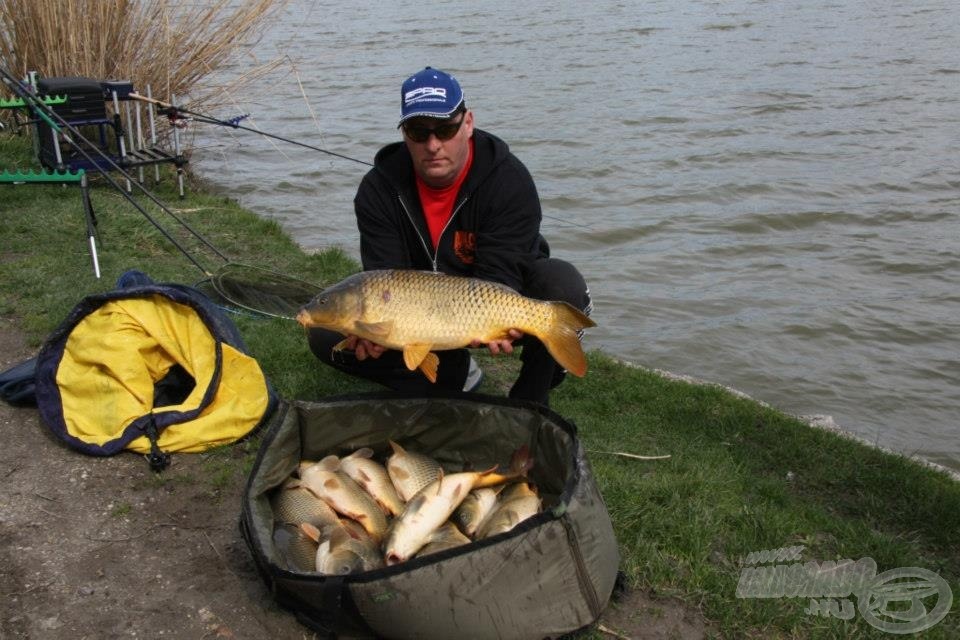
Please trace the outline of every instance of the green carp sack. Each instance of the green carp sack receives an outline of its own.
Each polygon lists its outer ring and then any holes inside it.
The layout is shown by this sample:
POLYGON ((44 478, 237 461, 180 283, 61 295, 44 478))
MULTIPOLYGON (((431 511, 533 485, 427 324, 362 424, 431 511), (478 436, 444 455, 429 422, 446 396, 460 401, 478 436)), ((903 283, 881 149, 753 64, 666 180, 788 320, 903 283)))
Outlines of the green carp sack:
POLYGON ((497 467, 481 471, 446 472, 439 463, 423 453, 408 451, 395 442, 389 442, 394 452, 381 462, 374 459, 372 449, 363 448, 343 457, 330 455, 317 462, 302 461, 292 476, 271 494, 271 505, 274 516, 274 544, 291 570, 336 575, 347 575, 401 563, 409 559, 449 549, 506 532, 543 509, 535 487, 525 477, 534 463, 525 445, 514 452, 507 473, 497 473, 497 467))
MULTIPOLYGON (((264 435, 243 498, 240 529, 256 568, 273 600, 322 637, 367 637, 428 640, 483 638, 502 640, 535 640, 562 637, 595 623, 603 613, 617 584, 620 559, 613 525, 575 425, 549 409, 526 402, 468 394, 432 397, 408 397, 386 392, 352 394, 316 401, 293 401, 264 435), (332 455, 337 456, 345 476, 366 489, 386 518, 386 530, 379 543, 360 522, 302 499, 319 500, 307 489, 293 491, 302 480, 299 471, 332 455), (392 492, 403 502, 398 515, 386 515, 392 500, 392 492), (379 466, 384 468, 393 491, 387 490, 379 466), (499 480, 496 475, 511 476, 505 483, 485 485, 499 480), (460 500, 445 521, 433 527, 460 500)), ((379 527, 372 518, 366 525, 376 532, 379 527)))

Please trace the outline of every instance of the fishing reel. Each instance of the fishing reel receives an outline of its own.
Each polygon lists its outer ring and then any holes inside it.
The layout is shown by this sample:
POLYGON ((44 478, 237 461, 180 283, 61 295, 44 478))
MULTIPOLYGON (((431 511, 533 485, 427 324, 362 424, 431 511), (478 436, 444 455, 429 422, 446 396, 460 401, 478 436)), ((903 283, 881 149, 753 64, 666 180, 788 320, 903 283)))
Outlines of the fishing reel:
POLYGON ((158 114, 167 117, 172 127, 180 129, 185 129, 193 118, 183 114, 174 104, 169 106, 158 109, 158 114))

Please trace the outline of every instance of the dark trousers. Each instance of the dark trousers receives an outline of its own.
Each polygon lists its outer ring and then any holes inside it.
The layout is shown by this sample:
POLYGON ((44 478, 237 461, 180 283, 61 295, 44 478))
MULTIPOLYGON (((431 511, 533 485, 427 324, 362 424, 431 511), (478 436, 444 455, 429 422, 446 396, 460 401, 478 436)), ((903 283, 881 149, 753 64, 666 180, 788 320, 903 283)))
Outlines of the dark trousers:
MULTIPOLYGON (((437 381, 433 384, 418 370, 411 371, 406 368, 401 351, 388 350, 376 359, 357 360, 352 350, 333 351, 333 347, 343 339, 343 334, 314 327, 308 331, 309 346, 315 355, 323 362, 345 373, 373 381, 397 391, 427 395, 436 390, 462 391, 466 379, 470 357, 468 349, 463 348, 436 352, 439 358, 437 381)), ((534 299, 564 301, 589 314, 591 310, 589 291, 582 276, 574 266, 567 262, 552 258, 546 258, 534 262, 520 293, 534 299)), ((520 372, 509 393, 510 398, 531 400, 548 406, 548 392, 562 382, 566 373, 555 361, 540 341, 532 336, 526 335, 514 344, 522 347, 520 372)))

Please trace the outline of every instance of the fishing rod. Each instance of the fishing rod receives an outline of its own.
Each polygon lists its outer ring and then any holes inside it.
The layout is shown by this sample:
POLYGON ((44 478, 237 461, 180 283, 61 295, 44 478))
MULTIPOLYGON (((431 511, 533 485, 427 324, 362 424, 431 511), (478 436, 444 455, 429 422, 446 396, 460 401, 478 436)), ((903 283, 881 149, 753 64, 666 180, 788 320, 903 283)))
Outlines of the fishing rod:
POLYGON ((159 113, 175 121, 181 113, 191 116, 197 121, 202 123, 228 127, 255 133, 259 135, 327 154, 336 157, 372 167, 372 163, 285 137, 242 125, 236 120, 223 120, 152 98, 147 97, 132 91, 128 97, 161 106, 159 113))
MULTIPOLYGON (((354 158, 343 154, 250 127, 240 125, 236 119, 224 120, 203 114, 150 97, 133 92, 128 97, 161 107, 159 112, 175 122, 181 113, 189 115, 199 122, 238 129, 258 134, 262 136, 320 152, 336 157, 372 167, 372 163, 354 158)), ((546 214, 542 214, 544 218, 549 218, 565 224, 586 229, 591 229, 588 225, 581 224, 546 214)))
POLYGON ((0 66, 0 79, 37 114, 36 115, 58 133, 66 130, 75 140, 83 144, 73 144, 77 151, 119 192, 155 227, 206 276, 212 276, 211 272, 206 269, 155 220, 87 151, 85 147, 94 150, 99 160, 104 161, 127 180, 128 184, 133 184, 156 205, 176 221, 224 261, 229 262, 228 258, 183 220, 176 215, 153 194, 130 175, 106 153, 88 139, 75 127, 68 122, 53 109, 28 90, 4 68, 0 66))

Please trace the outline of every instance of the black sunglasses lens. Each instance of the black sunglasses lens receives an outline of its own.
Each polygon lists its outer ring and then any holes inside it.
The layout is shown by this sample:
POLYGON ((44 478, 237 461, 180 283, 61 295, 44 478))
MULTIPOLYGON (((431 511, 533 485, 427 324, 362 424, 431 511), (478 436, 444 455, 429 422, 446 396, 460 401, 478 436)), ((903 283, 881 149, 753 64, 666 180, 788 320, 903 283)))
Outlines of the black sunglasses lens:
POLYGON ((429 137, 432 130, 424 127, 403 127, 408 137, 413 141, 419 143, 425 142, 429 137))
POLYGON ((439 140, 444 141, 448 140, 456 134, 460 127, 462 121, 456 123, 440 125, 433 130, 433 132, 439 140))
POLYGON ((427 142, 431 134, 435 135, 439 141, 446 141, 455 136, 463 122, 462 117, 461 120, 455 123, 448 123, 439 125, 433 128, 412 126, 410 127, 404 126, 404 130, 409 138, 413 141, 419 143, 427 142))

